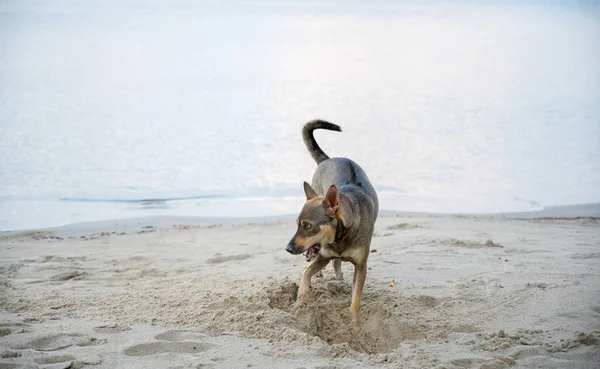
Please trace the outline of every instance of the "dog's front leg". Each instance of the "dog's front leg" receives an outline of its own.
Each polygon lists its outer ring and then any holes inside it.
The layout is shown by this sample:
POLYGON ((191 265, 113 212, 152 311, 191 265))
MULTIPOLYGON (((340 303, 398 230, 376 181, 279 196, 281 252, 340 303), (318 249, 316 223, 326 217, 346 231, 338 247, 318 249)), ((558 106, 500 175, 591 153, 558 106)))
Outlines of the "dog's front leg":
POLYGON ((330 260, 318 256, 305 270, 302 276, 298 292, 297 299, 305 302, 308 300, 310 289, 310 284, 312 276, 317 273, 321 270, 328 264, 330 260))
POLYGON ((363 289, 366 277, 367 267, 366 263, 362 264, 355 264, 354 279, 353 289, 352 300, 350 308, 351 316, 351 324, 357 325, 358 321, 358 314, 360 306, 360 302, 363 289))
POLYGON ((335 274, 337 279, 339 280, 343 280, 343 275, 341 267, 342 267, 342 260, 340 259, 334 259, 333 264, 335 274))

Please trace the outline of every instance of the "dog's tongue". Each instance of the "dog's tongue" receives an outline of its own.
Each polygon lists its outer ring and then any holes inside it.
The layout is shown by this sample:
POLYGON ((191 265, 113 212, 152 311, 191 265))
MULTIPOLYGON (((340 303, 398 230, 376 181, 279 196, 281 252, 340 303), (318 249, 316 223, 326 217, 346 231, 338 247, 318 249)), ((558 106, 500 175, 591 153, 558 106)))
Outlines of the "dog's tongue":
POLYGON ((304 255, 305 255, 306 261, 308 261, 308 262, 312 260, 312 256, 317 253, 320 248, 320 245, 318 244, 313 246, 312 246, 306 251, 304 255))
POLYGON ((304 254, 307 261, 310 261, 315 248, 316 247, 312 246, 304 254))

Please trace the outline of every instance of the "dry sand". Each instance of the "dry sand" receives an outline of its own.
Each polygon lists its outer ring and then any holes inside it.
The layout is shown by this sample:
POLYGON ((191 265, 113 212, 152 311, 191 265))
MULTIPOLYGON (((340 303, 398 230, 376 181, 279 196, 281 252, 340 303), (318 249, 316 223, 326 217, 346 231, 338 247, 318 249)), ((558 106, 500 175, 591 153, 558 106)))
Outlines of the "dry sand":
POLYGON ((294 301, 300 275, 306 264, 302 256, 291 256, 283 249, 294 232, 294 220, 287 218, 255 224, 203 220, 200 225, 176 218, 135 220, 70 226, 52 230, 0 234, 0 368, 298 368, 600 368, 600 220, 587 218, 564 220, 422 215, 381 217, 377 224, 360 315, 360 329, 348 328, 352 267, 344 263, 345 282, 334 280, 331 265, 326 269, 324 278, 314 279, 310 303, 303 305, 294 301))

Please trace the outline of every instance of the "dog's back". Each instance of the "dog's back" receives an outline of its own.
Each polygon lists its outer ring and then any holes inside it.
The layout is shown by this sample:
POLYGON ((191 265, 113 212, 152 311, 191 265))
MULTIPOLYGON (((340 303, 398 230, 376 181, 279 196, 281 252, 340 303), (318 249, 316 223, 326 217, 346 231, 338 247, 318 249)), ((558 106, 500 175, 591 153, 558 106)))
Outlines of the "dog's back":
POLYGON ((314 139, 313 132, 316 129, 324 129, 342 132, 340 126, 321 120, 314 120, 307 123, 303 129, 303 136, 304 142, 309 152, 318 165, 313 177, 312 186, 319 195, 324 195, 331 185, 335 185, 341 193, 352 195, 359 200, 365 196, 371 199, 373 202, 374 217, 376 218, 378 213, 378 200, 376 192, 363 169, 355 162, 347 158, 330 158, 322 150, 314 139))

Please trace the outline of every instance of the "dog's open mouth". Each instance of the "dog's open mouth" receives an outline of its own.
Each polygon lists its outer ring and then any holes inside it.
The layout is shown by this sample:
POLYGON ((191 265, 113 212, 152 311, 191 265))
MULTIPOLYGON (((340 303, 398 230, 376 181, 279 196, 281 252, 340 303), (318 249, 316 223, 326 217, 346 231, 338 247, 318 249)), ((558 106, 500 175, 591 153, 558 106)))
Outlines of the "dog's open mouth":
POLYGON ((309 262, 315 258, 318 254, 321 247, 321 245, 320 244, 316 244, 312 246, 304 253, 307 262, 309 262))

